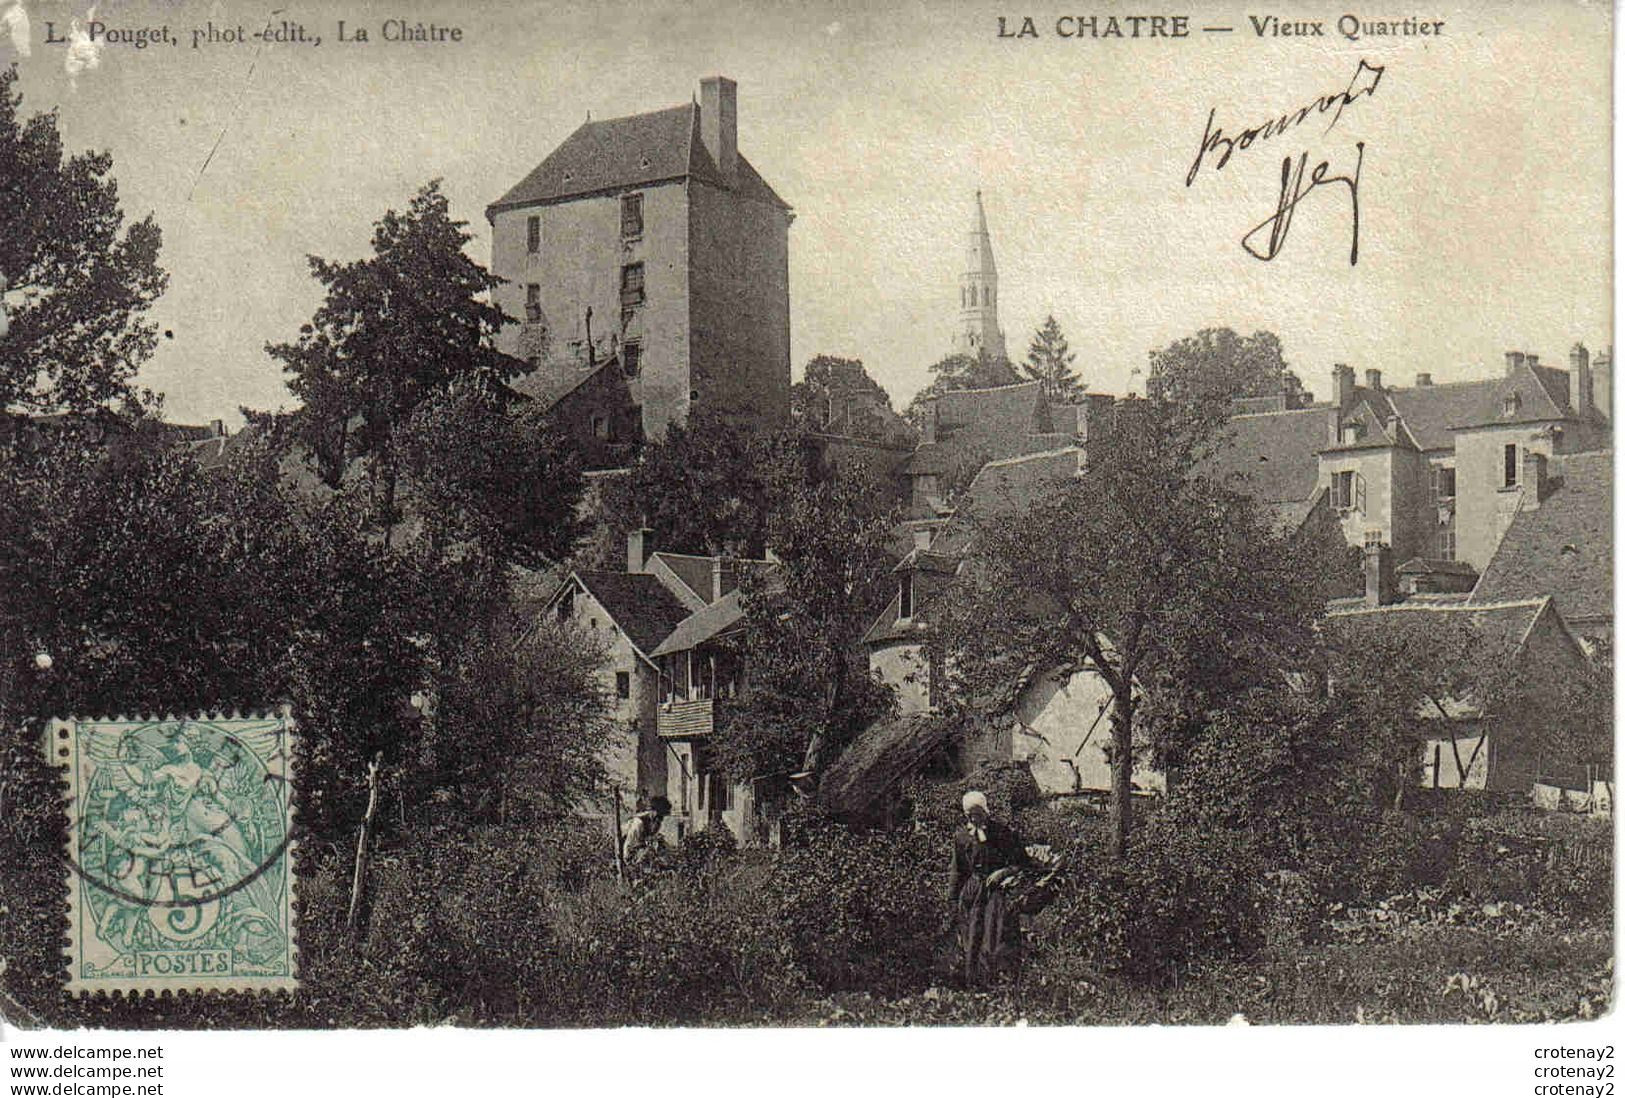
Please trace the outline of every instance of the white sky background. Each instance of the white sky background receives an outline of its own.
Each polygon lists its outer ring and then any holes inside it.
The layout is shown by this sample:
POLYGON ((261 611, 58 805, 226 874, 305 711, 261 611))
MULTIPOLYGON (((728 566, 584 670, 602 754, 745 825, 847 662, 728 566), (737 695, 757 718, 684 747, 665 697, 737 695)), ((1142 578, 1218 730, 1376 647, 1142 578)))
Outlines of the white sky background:
MULTIPOLYGON (((254 47, 190 49, 191 25, 263 25, 272 3, 101 3, 96 16, 114 26, 169 23, 181 47, 106 47, 97 67, 68 80, 62 47, 44 45, 45 23, 87 14, 77 3, 26 0, 33 55, 21 61, 25 112, 58 106, 68 149, 110 148, 127 213, 157 215, 172 286, 153 316, 171 332, 142 375, 167 396, 169 417, 190 422, 289 402, 264 342, 292 338, 320 300, 304 254, 347 260, 365 253, 372 221, 435 175, 477 234, 475 257, 490 261, 483 210, 583 122, 686 102, 704 75, 720 72, 739 81, 740 148, 798 213, 790 234, 794 369, 819 351, 861 357, 901 406, 950 347, 971 191, 983 188, 1001 274, 1002 322, 1015 357, 1048 311, 1058 317, 1093 389, 1123 392, 1150 349, 1210 324, 1278 332, 1291 364, 1321 396, 1333 361, 1408 384, 1419 370, 1442 382, 1495 372, 1510 347, 1565 365, 1570 343, 1609 344, 1609 8, 1563 1, 1429 11, 1447 22, 1444 38, 1259 40, 1239 7, 1204 7, 1191 25, 1235 24, 1236 33, 1175 41, 1065 40, 1052 36, 1057 15, 1112 11, 1111 7, 908 2, 485 4, 286 4, 283 15, 324 36, 321 48, 281 45, 254 47), (1352 166, 1355 141, 1365 141, 1360 264, 1350 269, 1347 189, 1331 187, 1305 198, 1280 257, 1266 265, 1241 251, 1241 235, 1273 211, 1282 156, 1331 157, 1334 175, 1352 166), (1375 96, 1352 104, 1330 134, 1314 123, 1236 154, 1228 169, 1183 186, 1211 107, 1228 130, 1259 124, 1347 86, 1360 57, 1387 69, 1375 96), (378 42, 376 28, 391 15, 462 26, 464 43, 429 46, 378 42), (1032 15, 1043 39, 999 40, 997 15, 1032 15), (334 42, 336 19, 375 30, 367 47, 334 42), (200 167, 224 128, 217 154, 192 191, 200 167)), ((1297 8, 1334 31, 1342 8, 1297 8)))

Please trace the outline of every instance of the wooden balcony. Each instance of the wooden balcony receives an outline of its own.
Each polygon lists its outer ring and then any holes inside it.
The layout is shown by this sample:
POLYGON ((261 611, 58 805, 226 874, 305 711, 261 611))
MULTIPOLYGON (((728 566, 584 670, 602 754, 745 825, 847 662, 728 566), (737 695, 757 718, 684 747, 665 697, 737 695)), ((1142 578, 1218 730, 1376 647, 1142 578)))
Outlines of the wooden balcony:
POLYGON ((674 739, 686 739, 709 736, 714 726, 714 701, 710 699, 693 699, 672 701, 661 705, 657 712, 657 733, 661 738, 674 739))

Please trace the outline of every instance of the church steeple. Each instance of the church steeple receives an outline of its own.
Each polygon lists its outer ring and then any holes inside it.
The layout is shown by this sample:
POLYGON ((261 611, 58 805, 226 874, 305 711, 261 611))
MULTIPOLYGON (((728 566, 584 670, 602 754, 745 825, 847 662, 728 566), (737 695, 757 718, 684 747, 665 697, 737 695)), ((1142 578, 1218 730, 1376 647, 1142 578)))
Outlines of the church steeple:
POLYGON ((1004 336, 997 320, 998 290, 997 271, 980 190, 975 191, 972 225, 968 235, 965 261, 959 281, 960 320, 954 341, 954 352, 992 359, 1006 359, 1004 336))

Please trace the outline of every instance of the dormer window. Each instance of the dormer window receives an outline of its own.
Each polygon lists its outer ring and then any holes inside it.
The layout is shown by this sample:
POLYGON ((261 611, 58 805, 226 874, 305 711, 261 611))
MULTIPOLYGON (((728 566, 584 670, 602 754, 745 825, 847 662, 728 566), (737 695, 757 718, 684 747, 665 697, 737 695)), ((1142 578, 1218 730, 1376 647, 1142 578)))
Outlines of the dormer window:
POLYGON ((1509 418, 1517 414, 1521 405, 1521 400, 1517 391, 1513 391, 1505 396, 1502 403, 1502 416, 1509 418))

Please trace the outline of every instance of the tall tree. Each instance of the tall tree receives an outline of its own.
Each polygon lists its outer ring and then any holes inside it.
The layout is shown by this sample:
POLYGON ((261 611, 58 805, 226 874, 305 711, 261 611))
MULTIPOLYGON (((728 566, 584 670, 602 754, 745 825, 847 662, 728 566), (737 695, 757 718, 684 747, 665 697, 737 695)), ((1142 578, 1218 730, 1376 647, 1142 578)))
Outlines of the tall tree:
POLYGON ((1177 402, 1200 403, 1218 394, 1233 397, 1286 395, 1289 407, 1308 407, 1313 395, 1305 391, 1301 380, 1287 365, 1279 338, 1266 330, 1243 337, 1228 328, 1209 328, 1150 352, 1147 392, 1177 402))
POLYGON ((1130 790, 1141 707, 1178 688, 1185 670, 1204 666, 1209 677, 1222 673, 1234 686, 1260 681, 1297 665, 1309 641, 1314 599, 1297 596, 1302 576, 1294 547, 1275 532, 1247 499, 1203 471, 1201 458, 1211 448, 1213 413, 1161 401, 1137 401, 1121 409, 1110 437, 1091 444, 1087 467, 1024 507, 973 521, 970 556, 940 610, 935 642, 957 703, 981 709, 1008 710, 1023 683, 1036 674, 1094 671, 1111 689, 1112 851, 1123 857, 1132 825, 1130 790))
POLYGON ((464 253, 472 237, 463 221, 454 220, 437 179, 420 188, 403 214, 391 209, 374 226, 371 257, 342 264, 309 256, 312 275, 326 288, 326 299, 294 342, 268 345, 267 352, 283 363, 290 390, 304 402, 295 420, 299 435, 316 451, 324 479, 336 488, 351 457, 370 456, 377 505, 387 533, 393 522, 399 463, 393 444, 396 431, 422 402, 456 378, 483 375, 501 383, 523 371, 526 364, 494 350, 493 339, 506 317, 486 299, 499 280, 464 253))
POLYGON ((0 338, 0 410, 28 413, 135 406, 151 396, 135 391, 135 374, 157 344, 156 326, 142 317, 167 286, 167 275, 157 266, 162 234, 150 216, 125 226, 108 152, 64 156, 55 112, 20 119, 16 65, 0 71, 0 306, 6 331, 0 338))
MULTIPOLYGON (((801 452, 789 434, 749 432, 717 410, 695 408, 686 423, 670 425, 662 441, 646 443, 628 472, 603 484, 601 499, 602 524, 616 539, 630 529, 649 527, 654 533, 655 545, 675 551, 713 555, 760 556, 766 541, 771 495, 769 484, 778 466, 796 462, 801 452)), ((613 559, 614 548, 603 550, 613 559)))
POLYGON ((737 777, 803 771, 816 775, 855 734, 890 709, 892 693, 870 674, 860 639, 894 589, 893 560, 888 551, 895 516, 875 502, 881 496, 858 470, 828 478, 787 475, 777 480, 767 539, 779 562, 774 568, 746 576, 742 600, 748 632, 749 692, 728 710, 716 744, 721 763, 737 777))
POLYGON ((584 485, 577 454, 533 402, 506 399, 503 393, 478 379, 462 378, 422 401, 400 429, 397 444, 412 511, 438 549, 472 545, 496 561, 541 569, 568 556, 582 531, 578 513, 584 485))
POLYGON ((1076 356, 1070 349, 1063 332, 1053 315, 1049 315, 1030 342, 1026 360, 1022 368, 1028 379, 1041 382, 1046 399, 1059 403, 1070 402, 1082 394, 1086 383, 1071 368, 1076 356))

